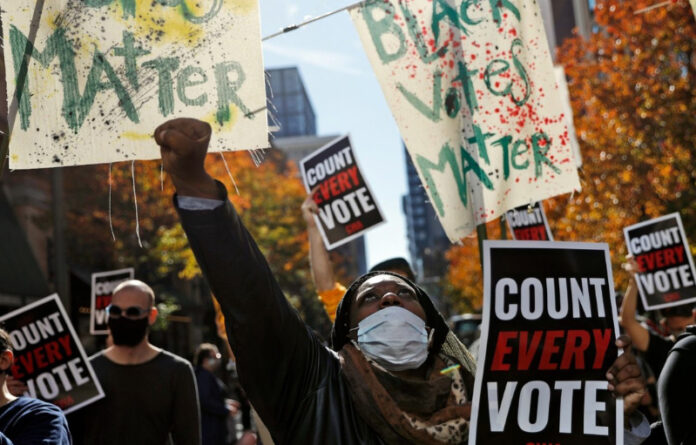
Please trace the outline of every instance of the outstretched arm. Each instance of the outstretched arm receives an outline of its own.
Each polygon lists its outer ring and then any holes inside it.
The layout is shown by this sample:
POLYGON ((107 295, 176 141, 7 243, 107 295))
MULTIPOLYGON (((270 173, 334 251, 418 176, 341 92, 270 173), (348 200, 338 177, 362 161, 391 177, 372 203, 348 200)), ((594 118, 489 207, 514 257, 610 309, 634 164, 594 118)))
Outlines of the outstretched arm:
POLYGON ((628 335, 630 336, 634 347, 638 350, 644 352, 648 349, 650 338, 648 330, 638 322, 636 318, 637 300, 638 290, 636 280, 636 273, 639 272, 639 266, 633 258, 629 257, 628 262, 623 265, 623 268, 630 274, 629 283, 621 306, 619 320, 620 324, 628 335))
POLYGON ((312 276, 316 289, 319 293, 330 290, 334 288, 334 276, 333 267, 319 230, 315 217, 318 213, 318 207, 313 198, 316 187, 307 197, 301 206, 302 214, 307 226, 310 250, 309 255, 312 276))
POLYGON ((209 210, 184 210, 180 201, 178 210, 191 247, 204 274, 224 313, 228 339, 237 359, 240 380, 251 402, 275 436, 282 441, 288 429, 292 427, 291 418, 300 402, 318 387, 326 373, 322 367, 327 365, 329 353, 309 331, 286 300, 265 259, 227 198, 225 188, 208 176, 203 164, 211 133, 210 125, 193 119, 175 119, 164 124, 155 131, 155 138, 161 149, 164 169, 169 173, 178 193, 176 201, 182 196, 218 200, 219 205, 209 210))

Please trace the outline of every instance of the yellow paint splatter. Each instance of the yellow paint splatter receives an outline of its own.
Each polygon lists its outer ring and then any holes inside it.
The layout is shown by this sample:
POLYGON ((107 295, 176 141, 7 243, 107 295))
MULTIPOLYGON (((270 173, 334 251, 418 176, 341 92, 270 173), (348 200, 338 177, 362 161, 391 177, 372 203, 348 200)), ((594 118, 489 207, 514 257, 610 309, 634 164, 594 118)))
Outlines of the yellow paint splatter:
POLYGON ((17 162, 19 159, 19 155, 15 154, 13 154, 11 155, 11 159, 13 162, 17 162))
POLYGON ((230 119, 221 125, 217 119, 217 113, 218 112, 214 111, 202 118, 202 120, 209 123, 212 127, 214 133, 228 132, 233 130, 236 124, 240 114, 239 110, 235 105, 230 105, 230 119))
POLYGON ((124 132, 119 135, 123 138, 135 141, 146 140, 152 139, 153 136, 150 134, 134 132, 127 131, 129 132, 124 132))
POLYGON ((240 14, 245 15, 253 12, 257 10, 258 6, 258 0, 237 0, 235 1, 225 1, 223 7, 228 8, 236 14, 240 14))

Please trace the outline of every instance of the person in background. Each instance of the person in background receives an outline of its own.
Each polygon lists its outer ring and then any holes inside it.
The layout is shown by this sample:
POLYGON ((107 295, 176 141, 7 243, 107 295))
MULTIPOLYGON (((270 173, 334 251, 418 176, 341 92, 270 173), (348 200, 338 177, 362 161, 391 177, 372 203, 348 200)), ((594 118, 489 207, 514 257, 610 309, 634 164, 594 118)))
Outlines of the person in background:
POLYGON ((70 426, 75 425, 75 440, 77 444, 96 445, 164 445, 169 443, 170 437, 175 445, 201 445, 200 418, 195 378, 190 363, 184 359, 152 345, 149 341, 149 330, 157 318, 154 293, 150 286, 138 280, 129 280, 118 285, 114 290, 111 304, 107 308, 108 324, 113 340, 113 345, 93 356, 91 363, 105 393, 104 398, 70 415, 70 426))
POLYGON ((201 411, 201 424, 202 442, 207 445, 226 445, 228 433, 227 417, 237 415, 239 408, 239 402, 225 398, 226 390, 222 381, 215 376, 221 366, 221 355, 217 347, 210 343, 203 343, 196 349, 193 360, 201 411))
POLYGON ((646 362, 658 379, 664 364, 677 336, 684 332, 686 327, 696 322, 696 312, 691 304, 667 308, 661 311, 663 318, 659 322, 669 336, 664 337, 647 328, 636 318, 638 289, 635 275, 640 272, 639 266, 633 258, 629 257, 623 268, 630 274, 629 283, 622 302, 619 317, 620 325, 631 338, 635 349, 643 353, 646 362))
POLYGON ((27 445, 31 444, 54 445, 68 445, 72 443, 71 434, 64 414, 57 406, 34 398, 14 396, 8 388, 7 383, 14 360, 13 349, 9 333, 0 328, 0 445, 27 445))
MULTIPOLYGON (((312 276, 319 299, 324 306, 326 312, 332 322, 334 322, 338 305, 347 290, 345 286, 335 280, 333 266, 328 252, 325 246, 315 218, 319 211, 313 196, 318 186, 307 197, 301 207, 303 217, 307 226, 309 243, 309 257, 312 276)), ((380 271, 394 272, 415 282, 415 275, 410 265, 406 259, 399 257, 394 257, 381 262, 373 266, 369 272, 380 271)))
MULTIPOLYGON (((249 398, 278 444, 320 444, 347 445, 466 443, 475 364, 423 290, 406 278, 390 272, 373 272, 362 276, 350 286, 338 307, 331 337, 332 351, 324 348, 288 303, 262 254, 229 201, 224 186, 210 177, 203 166, 212 133, 210 125, 200 121, 182 118, 166 122, 155 130, 155 139, 161 150, 164 170, 169 174, 177 191, 174 202, 192 249, 224 314, 230 344, 236 355, 240 378, 249 398)), ((645 384, 630 348, 630 338, 620 338, 615 345, 626 350, 608 370, 609 391, 624 398, 624 414, 627 430, 625 444, 637 444, 644 438, 630 433, 637 428, 633 415, 645 390, 645 384)), ((641 416, 641 425, 648 422, 641 416)))

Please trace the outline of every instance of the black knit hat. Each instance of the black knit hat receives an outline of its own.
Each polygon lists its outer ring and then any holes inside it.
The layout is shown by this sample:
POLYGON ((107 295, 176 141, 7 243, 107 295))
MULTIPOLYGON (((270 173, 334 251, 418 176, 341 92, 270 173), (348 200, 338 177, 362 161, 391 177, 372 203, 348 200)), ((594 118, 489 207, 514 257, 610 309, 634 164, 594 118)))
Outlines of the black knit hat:
POLYGON ((379 275, 390 275, 402 279, 415 289, 418 300, 423 308, 426 315, 426 325, 434 330, 432 347, 431 352, 439 352, 442 345, 449 331, 449 328, 445 320, 435 307, 430 298, 424 291, 410 280, 396 273, 381 271, 367 273, 354 281, 346 292, 337 309, 336 316, 331 335, 331 346, 333 350, 338 351, 349 341, 348 335, 350 328, 350 309, 357 293, 358 288, 368 279, 379 275))
POLYGON ((411 281, 415 281, 415 275, 409 263, 405 258, 401 257, 395 257, 383 261, 379 263, 374 265, 368 272, 395 270, 403 271, 406 277, 411 281))

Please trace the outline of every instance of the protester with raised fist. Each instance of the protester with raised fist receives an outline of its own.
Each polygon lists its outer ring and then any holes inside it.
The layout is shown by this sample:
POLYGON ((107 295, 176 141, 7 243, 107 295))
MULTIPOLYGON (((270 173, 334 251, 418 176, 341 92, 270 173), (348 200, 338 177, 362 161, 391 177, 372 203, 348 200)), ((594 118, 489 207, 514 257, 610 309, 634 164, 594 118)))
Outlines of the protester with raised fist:
POLYGON ((168 445, 170 436, 175 445, 196 445, 201 443, 199 407, 195 380, 191 364, 182 358, 156 347, 149 342, 149 330, 157 318, 154 292, 148 285, 138 280, 129 280, 118 285, 114 290, 111 304, 107 308, 109 330, 114 344, 91 358, 91 363, 105 393, 104 398, 70 416, 71 427, 75 421, 75 440, 77 444, 96 445, 168 445))
MULTIPOLYGON (((457 339, 424 291, 407 278, 388 272, 372 272, 356 280, 347 291, 337 309, 331 340, 333 350, 324 347, 288 303, 263 256, 228 200, 225 188, 206 173, 203 162, 211 134, 210 124, 190 119, 174 119, 155 129, 155 140, 161 147, 164 169, 169 173, 177 191, 174 201, 192 249, 224 313, 229 342, 235 352, 240 380, 251 402, 271 432, 276 444, 466 444, 475 365, 465 348, 457 339)), ((629 351, 617 359, 608 374, 609 389, 626 400, 627 427, 634 427, 631 419, 645 386, 634 358, 629 351)), ((629 436, 626 443, 640 443, 634 440, 629 436)))
POLYGON ((42 444, 47 445, 68 445, 72 443, 71 436, 66 419, 61 409, 54 405, 34 398, 14 396, 7 387, 7 381, 10 375, 14 360, 13 348, 9 334, 4 330, 0 328, 0 445, 42 444))

